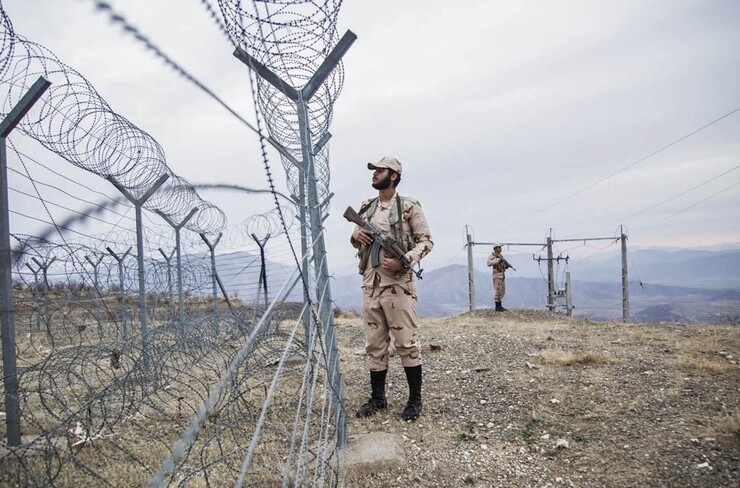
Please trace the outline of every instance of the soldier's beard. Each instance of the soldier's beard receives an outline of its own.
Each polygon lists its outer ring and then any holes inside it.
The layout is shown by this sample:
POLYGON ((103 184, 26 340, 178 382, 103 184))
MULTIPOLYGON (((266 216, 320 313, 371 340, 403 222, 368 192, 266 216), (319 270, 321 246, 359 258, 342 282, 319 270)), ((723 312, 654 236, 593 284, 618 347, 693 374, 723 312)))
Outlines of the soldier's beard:
POLYGON ((376 182, 377 183, 372 183, 372 187, 377 190, 384 190, 390 187, 392 182, 391 181, 391 174, 392 173, 388 172, 385 178, 376 182))

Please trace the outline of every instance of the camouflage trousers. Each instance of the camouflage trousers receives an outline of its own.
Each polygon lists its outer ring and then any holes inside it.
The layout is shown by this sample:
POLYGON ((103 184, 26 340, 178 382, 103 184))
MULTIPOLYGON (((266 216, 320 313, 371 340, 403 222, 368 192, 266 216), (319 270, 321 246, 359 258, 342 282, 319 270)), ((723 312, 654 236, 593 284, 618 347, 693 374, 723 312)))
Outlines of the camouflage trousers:
POLYGON ((362 316, 366 339, 366 350, 369 360, 369 370, 374 371, 388 370, 390 342, 392 337, 396 353, 400 356, 403 367, 413 367, 422 364, 420 347, 418 339, 417 326, 415 321, 417 297, 415 287, 415 283, 412 281, 403 285, 392 285, 380 288, 363 287, 362 316))
POLYGON ((505 278, 502 274, 501 276, 493 276, 494 296, 494 300, 499 302, 503 300, 505 293, 505 278))

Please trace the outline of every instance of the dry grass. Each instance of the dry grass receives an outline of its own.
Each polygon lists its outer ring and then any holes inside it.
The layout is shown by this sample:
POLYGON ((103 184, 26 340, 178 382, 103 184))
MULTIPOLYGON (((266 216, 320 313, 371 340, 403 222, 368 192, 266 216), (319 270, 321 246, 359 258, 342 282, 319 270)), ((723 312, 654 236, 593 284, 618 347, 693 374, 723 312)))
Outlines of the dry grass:
MULTIPOLYGON (((511 311, 503 314, 484 310, 454 317, 421 319, 419 324, 424 356, 425 392, 424 414, 415 424, 401 421, 398 414, 405 401, 405 380, 397 358, 391 358, 388 392, 390 409, 370 419, 350 418, 350 436, 374 430, 398 434, 405 447, 408 461, 402 469, 347 480, 348 486, 369 487, 394 486, 568 486, 591 487, 616 486, 669 486, 714 487, 740 485, 740 436, 738 432, 740 396, 740 369, 735 358, 740 357, 740 335, 736 327, 674 324, 652 325, 589 322, 541 312, 511 311), (431 351, 427 345, 433 343, 442 349, 431 351), (707 461, 711 469, 696 467, 707 461)), ((343 364, 350 413, 368 397, 369 389, 365 361, 360 353, 364 342, 360 319, 339 319, 340 344, 345 352, 343 364)))
MULTIPOLYGON (((52 475, 54 487, 81 486, 91 479, 103 479, 112 486, 145 486, 149 478, 169 455, 171 446, 179 439, 242 343, 237 336, 215 348, 185 347, 173 336, 165 335, 150 347, 157 353, 154 376, 135 375, 134 351, 122 351, 119 365, 115 366, 103 348, 87 346, 54 346, 43 336, 19 336, 20 363, 31 369, 20 376, 24 399, 21 422, 24 435, 53 433, 62 439, 54 456, 48 459, 28 457, 21 466, 18 460, 9 459, 0 473, 0 486, 11 486, 24 476, 14 477, 16 472, 32 473, 40 481, 52 475), (80 426, 81 437, 68 429, 80 426), (71 425, 60 425, 60 419, 70 419, 71 425), (92 439, 81 442, 88 434, 92 439)), ((282 335, 275 344, 266 339, 248 358, 195 439, 187 459, 177 470, 177 483, 186 479, 185 486, 232 486, 239 473, 280 354, 272 347, 285 345, 282 335)), ((246 481, 250 485, 272 486, 281 482, 292 429, 296 418, 296 404, 302 387, 305 359, 291 356, 282 373, 246 481)), ((316 413, 311 419, 310 434, 317 438, 322 416, 316 413)), ((318 412, 324 399, 318 395, 312 401, 313 409, 318 412)), ((303 470, 306 477, 314 474, 309 470, 303 470)), ((329 435, 333 429, 327 429, 324 435, 329 435)))
POLYGON ((740 444, 740 409, 735 405, 735 410, 718 416, 714 418, 709 427, 705 432, 706 437, 716 437, 730 444, 740 444))
POLYGON ((539 358, 543 364, 554 366, 594 365, 606 364, 610 361, 608 357, 602 353, 594 352, 578 352, 558 350, 546 350, 539 354, 539 358))
MULTIPOLYGON (((659 486, 719 487, 740 485, 740 429, 740 369, 736 360, 740 355, 740 335, 737 327, 717 326, 599 324, 545 313, 513 311, 502 314, 483 310, 470 315, 419 320, 424 359, 424 413, 416 423, 402 422, 399 415, 407 396, 405 377, 397 357, 392 357, 388 380, 389 410, 373 418, 356 419, 353 412, 369 394, 361 320, 354 313, 336 313, 350 435, 373 431, 396 433, 405 447, 408 462, 405 467, 347 480, 346 486, 659 486), (712 470, 696 468, 707 461, 712 470), (442 349, 430 351, 432 342, 442 349)), ((104 426, 100 433, 113 435, 79 445, 70 453, 113 486, 143 486, 167 454, 238 346, 237 342, 196 358, 173 354, 167 385, 160 384, 126 421, 104 426)), ((184 486, 231 486, 238 473, 275 366, 271 355, 255 355, 244 368, 254 374, 240 377, 239 389, 222 401, 204 427, 176 481, 184 486), (207 476, 199 469, 210 462, 207 476)), ((253 487, 280 484, 303 368, 300 363, 287 368, 276 395, 248 480, 253 487)), ((83 397, 87 394, 75 377, 99 381, 95 389, 125 376, 132 366, 124 354, 120 369, 113 370, 108 357, 70 365, 52 384, 66 395, 83 397)), ((27 461, 39 473, 55 471, 55 486, 80 486, 81 472, 72 464, 49 466, 41 459, 27 461)), ((50 360, 42 338, 34 337, 33 346, 19 342, 24 366, 50 360)), ((30 395, 26 406, 36 411, 35 426, 53 425, 43 408, 58 408, 30 395)), ((133 380, 119 385, 128 394, 143 395, 143 385, 133 380)), ((74 348, 56 348, 58 357, 73 357, 74 348)), ((123 403, 110 402, 111 413, 121 411, 123 403)), ((0 484, 12 485, 13 479, 0 477, 0 484)))
POLYGON ((704 357, 694 354, 683 353, 678 356, 676 360, 676 365, 681 368, 692 371, 711 375, 724 373, 730 370, 732 366, 728 361, 721 361, 710 358, 704 357))

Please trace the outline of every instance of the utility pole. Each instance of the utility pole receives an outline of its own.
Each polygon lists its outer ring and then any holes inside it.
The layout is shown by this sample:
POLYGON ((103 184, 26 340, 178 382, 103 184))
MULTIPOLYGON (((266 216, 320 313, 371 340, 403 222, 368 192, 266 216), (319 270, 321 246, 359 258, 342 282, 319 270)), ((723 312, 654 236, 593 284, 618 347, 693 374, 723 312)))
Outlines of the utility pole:
POLYGON ((473 255, 472 251, 473 245, 470 226, 465 225, 466 235, 466 242, 468 262, 468 274, 469 296, 469 312, 471 313, 475 311, 475 293, 474 278, 473 255))
POLYGON ((621 254, 622 272, 622 312, 623 322, 628 323, 630 318, 629 295, 628 275, 627 258, 627 247, 626 245, 627 237, 624 231, 624 226, 620 225, 621 254))
MULTIPOLYGON (((563 259, 567 264, 569 260, 569 256, 562 257, 561 255, 554 257, 552 249, 552 244, 556 241, 548 237, 545 246, 548 250, 548 258, 536 257, 533 254, 533 259, 539 263, 543 261, 547 261, 548 277, 547 284, 548 288, 547 303, 546 308, 550 311, 554 311, 556 307, 556 300, 559 294, 555 289, 555 283, 554 262, 559 263, 563 259)), ((569 280, 569 273, 567 273, 568 277, 569 280)))
POLYGON ((552 246, 553 242, 552 237, 552 228, 550 228, 546 243, 547 249, 547 268, 548 284, 547 307, 550 312, 554 311, 554 297, 555 295, 553 261, 553 253, 552 246))
POLYGON ((573 305, 572 302, 572 293, 570 273, 571 272, 567 271, 565 276, 566 306, 566 313, 568 317, 572 316, 573 305))

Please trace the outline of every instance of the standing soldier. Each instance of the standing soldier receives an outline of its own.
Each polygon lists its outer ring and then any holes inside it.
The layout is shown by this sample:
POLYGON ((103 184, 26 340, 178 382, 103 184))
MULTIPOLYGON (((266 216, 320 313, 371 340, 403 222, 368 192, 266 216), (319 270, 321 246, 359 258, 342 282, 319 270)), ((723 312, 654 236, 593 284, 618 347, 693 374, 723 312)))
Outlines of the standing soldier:
POLYGON ((493 251, 487 260, 487 266, 492 267, 493 269, 493 283, 494 289, 495 311, 501 312, 508 310, 501 305, 505 294, 505 272, 507 268, 513 268, 501 254, 502 248, 501 244, 495 243, 493 246, 493 251))
MULTIPOLYGON (((370 416, 387 407, 385 388, 386 378, 389 362, 389 346, 392 338, 405 372, 409 388, 409 398, 402 415, 403 420, 416 420, 421 413, 422 362, 416 322, 417 293, 414 275, 411 269, 403 265, 402 261, 386 254, 384 249, 380 249, 379 265, 373 269, 370 262, 370 253, 374 235, 357 225, 349 241, 357 249, 360 260, 359 270, 362 275, 362 316, 366 340, 366 352, 369 359, 371 398, 356 411, 357 418, 370 416)), ((387 235, 394 238, 413 267, 434 248, 429 227, 420 204, 416 199, 398 195, 396 188, 401 179, 402 165, 395 157, 385 157, 376 163, 368 163, 367 168, 373 171, 372 185, 378 192, 378 196, 363 202, 358 212, 365 221, 369 221, 387 235)))

